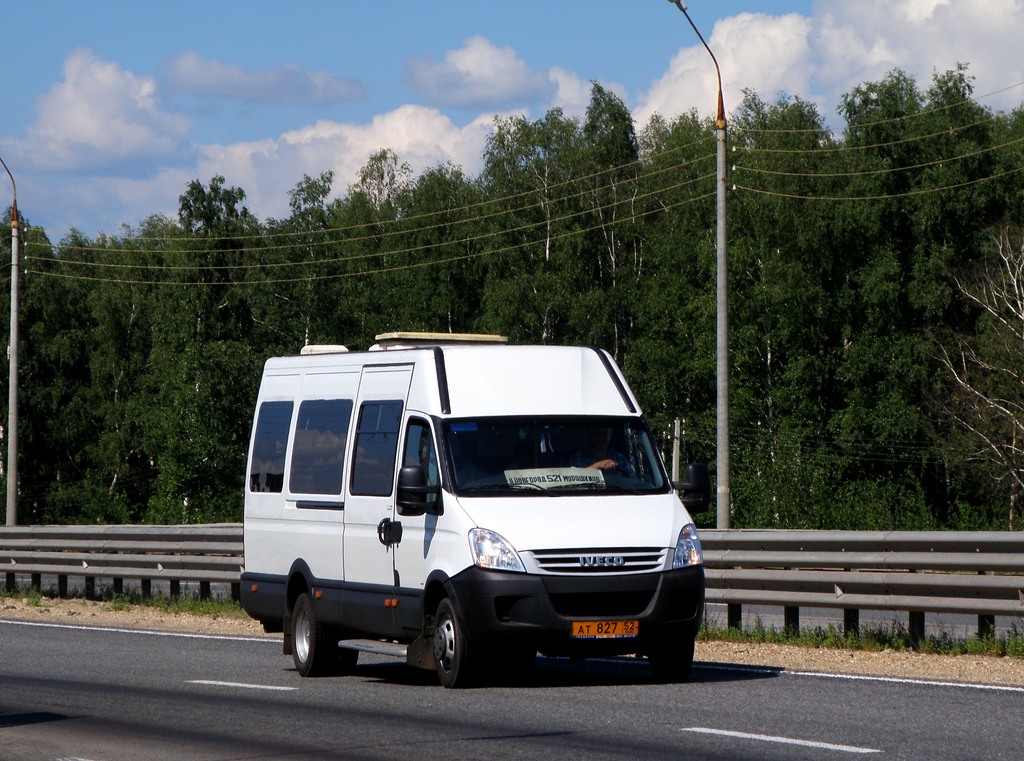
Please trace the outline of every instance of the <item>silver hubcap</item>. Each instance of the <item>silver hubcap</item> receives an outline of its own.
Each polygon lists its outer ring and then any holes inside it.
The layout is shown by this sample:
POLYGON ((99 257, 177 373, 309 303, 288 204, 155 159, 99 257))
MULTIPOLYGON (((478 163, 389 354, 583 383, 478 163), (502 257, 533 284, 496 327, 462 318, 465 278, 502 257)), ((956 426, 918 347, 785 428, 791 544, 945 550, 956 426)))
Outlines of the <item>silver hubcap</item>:
POLYGON ((307 661, 310 651, 310 630, 308 617, 303 609, 301 609, 295 613, 293 635, 293 645, 297 657, 303 664, 307 661))
POLYGON ((434 651, 435 657, 441 669, 447 672, 451 670, 455 656, 455 644, 456 635, 454 623, 450 617, 445 616, 437 625, 434 635, 434 651))

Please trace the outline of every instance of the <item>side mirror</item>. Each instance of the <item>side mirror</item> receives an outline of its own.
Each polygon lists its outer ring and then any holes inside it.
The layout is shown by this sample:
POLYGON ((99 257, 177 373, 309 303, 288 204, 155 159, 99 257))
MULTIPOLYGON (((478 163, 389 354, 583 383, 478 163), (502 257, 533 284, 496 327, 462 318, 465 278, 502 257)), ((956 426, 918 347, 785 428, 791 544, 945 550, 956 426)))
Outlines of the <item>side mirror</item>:
POLYGON ((398 515, 409 516, 416 516, 428 513, 436 515, 443 514, 440 499, 441 490, 439 485, 426 485, 426 474, 423 468, 419 466, 405 466, 400 468, 398 478, 397 509, 398 515), (427 498, 431 495, 435 496, 432 501, 427 498))
POLYGON ((710 509, 711 502, 710 498, 711 486, 708 465, 701 463, 688 463, 686 467, 686 477, 684 482, 673 482, 673 486, 680 494, 680 498, 684 505, 691 514, 704 512, 710 509))

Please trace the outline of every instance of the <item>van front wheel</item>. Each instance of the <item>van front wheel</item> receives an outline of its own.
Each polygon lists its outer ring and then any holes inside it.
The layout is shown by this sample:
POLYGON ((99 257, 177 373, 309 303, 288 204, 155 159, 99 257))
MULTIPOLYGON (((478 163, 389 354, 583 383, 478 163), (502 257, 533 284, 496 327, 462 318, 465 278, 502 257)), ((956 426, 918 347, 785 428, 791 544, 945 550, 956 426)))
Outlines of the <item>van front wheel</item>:
POLYGON ((446 598, 439 603, 434 619, 433 647, 438 678, 442 686, 451 688, 469 686, 474 680, 472 657, 463 627, 450 600, 446 598))

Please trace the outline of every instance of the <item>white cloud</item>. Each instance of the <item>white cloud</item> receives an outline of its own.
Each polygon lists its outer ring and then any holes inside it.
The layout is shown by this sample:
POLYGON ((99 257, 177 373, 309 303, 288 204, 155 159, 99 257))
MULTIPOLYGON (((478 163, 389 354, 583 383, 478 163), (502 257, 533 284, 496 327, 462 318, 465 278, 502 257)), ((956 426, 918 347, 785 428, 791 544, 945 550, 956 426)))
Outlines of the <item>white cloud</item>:
MULTIPOLYGON (((549 73, 549 77, 557 86, 554 96, 548 104, 546 108, 561 108, 566 116, 581 119, 585 118, 587 109, 590 104, 592 82, 584 80, 572 73, 559 67, 553 67, 549 73)), ((625 88, 621 84, 614 82, 601 82, 602 87, 615 95, 628 105, 628 95, 625 88)))
MULTIPOLYGON (((903 69, 925 90, 934 74, 954 69, 959 62, 969 64, 968 73, 976 79, 976 97, 1024 82, 1024 59, 1019 54, 1019 30, 1024 28, 1024 4, 1018 0, 858 0, 817 0, 812 18, 794 14, 777 17, 746 13, 717 21, 708 42, 721 64, 726 109, 731 112, 740 104, 745 87, 753 90, 764 100, 773 100, 780 92, 817 103, 823 118, 833 122, 841 96, 860 84, 880 80, 895 68, 903 69)), ((699 41, 679 51, 666 72, 640 99, 634 114, 641 125, 655 112, 670 118, 694 107, 703 116, 713 115, 717 88, 713 65, 699 41)), ((994 109, 1009 109, 1021 104, 1022 96, 1019 86, 984 101, 994 109)))
POLYGON ((134 75, 113 63, 102 61, 88 49, 77 49, 67 56, 63 69, 64 79, 38 100, 36 120, 28 127, 26 140, 18 143, 18 149, 32 168, 68 172, 88 170, 106 171, 115 166, 158 158, 179 157, 188 150, 185 140, 191 129, 189 120, 181 116, 167 113, 162 109, 153 78, 134 75))
POLYGON ((165 83, 170 91, 179 94, 197 95, 231 100, 236 99, 254 103, 287 104, 317 104, 349 101, 365 96, 365 87, 355 80, 339 78, 327 72, 307 72, 288 62, 273 69, 252 71, 237 65, 204 58, 193 51, 187 51, 168 60, 165 69, 165 83))
MULTIPOLYGON (((811 74, 809 37, 812 27, 810 19, 796 14, 774 17, 761 14, 745 13, 716 22, 708 41, 722 72, 722 87, 727 111, 732 111, 742 101, 742 91, 747 88, 755 90, 764 98, 770 99, 780 92, 803 93, 809 88, 811 74)), ((718 82, 713 62, 699 41, 695 46, 684 48, 673 58, 667 71, 641 99, 633 114, 642 126, 655 112, 670 118, 694 108, 702 115, 714 115, 717 102, 718 82)))
POLYGON ((589 104, 590 97, 591 83, 560 67, 553 67, 549 73, 549 77, 557 86, 553 97, 550 102, 549 107, 559 107, 569 117, 583 117, 589 104))
POLYGON ((374 118, 370 123, 361 125, 324 121, 283 134, 279 138, 220 146, 206 146, 197 168, 199 178, 204 182, 217 173, 224 175, 228 183, 246 190, 248 208, 261 217, 282 217, 288 214, 288 193, 305 174, 315 176, 327 169, 335 171, 334 195, 343 195, 371 155, 383 148, 390 148, 418 174, 446 162, 461 166, 469 175, 479 172, 485 142, 492 129, 491 116, 481 117, 461 128, 436 109, 407 105, 374 118))
MULTIPOLYGON (((66 225, 52 231, 58 237, 73 223, 88 233, 117 230, 122 222, 136 223, 151 213, 176 214, 178 197, 192 178, 206 182, 217 173, 246 191, 249 208, 260 217, 288 215, 287 194, 303 176, 335 171, 335 195, 343 195, 373 152, 389 147, 417 173, 450 160, 472 176, 479 172, 494 110, 513 110, 536 119, 546 108, 561 107, 569 117, 582 117, 589 102, 590 82, 568 68, 534 69, 514 50, 474 36, 439 60, 423 59, 409 63, 408 79, 434 102, 474 110, 478 117, 459 125, 437 109, 400 104, 366 123, 320 121, 255 141, 202 146, 190 143, 191 122, 161 104, 158 80, 130 72, 81 48, 66 56, 63 79, 38 99, 36 117, 23 140, 0 140, 4 156, 17 155, 23 209, 40 223, 66 225)), ((983 103, 1001 109, 1019 106, 1024 95, 1024 66, 1016 37, 1024 25, 1024 1, 1006 0, 816 0, 813 16, 742 14, 718 21, 708 39, 722 66, 727 110, 738 107, 745 87, 769 101, 782 92, 815 102, 826 120, 834 120, 840 95, 862 82, 877 81, 898 66, 927 88, 931 75, 968 62, 979 95, 1006 89, 983 103)), ((169 62, 167 83, 193 94, 282 102, 289 92, 295 99, 344 98, 346 83, 328 74, 302 72, 287 65, 256 73, 184 52, 169 62)), ((635 99, 634 114, 641 125, 655 111, 669 118, 695 107, 702 116, 713 115, 718 84, 705 48, 695 41, 675 54, 664 74, 635 99)), ((630 105, 630 98, 619 85, 601 83, 630 105)))
MULTIPOLYGON (((1024 4, 1016 0, 862 0, 856 4, 830 0, 817 3, 813 43, 821 62, 818 77, 820 86, 835 103, 841 94, 864 82, 879 80, 895 67, 904 70, 925 90, 932 75, 953 69, 959 63, 969 64, 968 73, 976 79, 976 96, 982 96, 1024 81, 1024 59, 1019 55, 1020 31, 1024 26, 1024 4)), ((1016 89, 985 100, 986 105, 999 109, 1013 108, 1021 104, 1021 90, 1016 89)))
POLYGON ((474 36, 466 41, 463 47, 446 53, 442 61, 436 61, 430 56, 407 61, 405 80, 411 87, 435 104, 460 107, 501 107, 521 105, 525 102, 546 101, 556 89, 547 73, 533 69, 510 47, 498 47, 484 37, 474 36))

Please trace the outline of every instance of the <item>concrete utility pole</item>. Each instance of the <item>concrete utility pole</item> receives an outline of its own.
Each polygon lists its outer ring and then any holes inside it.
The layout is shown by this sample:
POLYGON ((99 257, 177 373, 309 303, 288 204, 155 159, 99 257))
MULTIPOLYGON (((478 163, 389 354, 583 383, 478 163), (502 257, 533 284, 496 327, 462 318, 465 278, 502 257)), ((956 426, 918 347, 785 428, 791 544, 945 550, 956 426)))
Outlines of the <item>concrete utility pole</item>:
POLYGON ((10 331, 9 354, 9 418, 7 434, 8 448, 7 455, 6 526, 17 526, 17 448, 18 416, 17 404, 18 398, 18 337, 19 235, 19 225, 17 209, 16 186, 13 176, 1 156, 0 161, 11 180, 13 195, 11 219, 12 237, 11 261, 10 331))
POLYGON ((731 527, 731 508, 729 420, 729 352, 728 329, 728 267, 726 221, 726 194, 727 186, 726 171, 727 122, 725 114, 721 72, 715 56, 687 12, 686 4, 680 0, 668 0, 679 8, 711 57, 715 67, 718 81, 718 96, 716 122, 717 156, 717 230, 716 287, 717 321, 716 330, 717 376, 717 457, 716 468, 717 490, 717 529, 727 529, 731 527))

